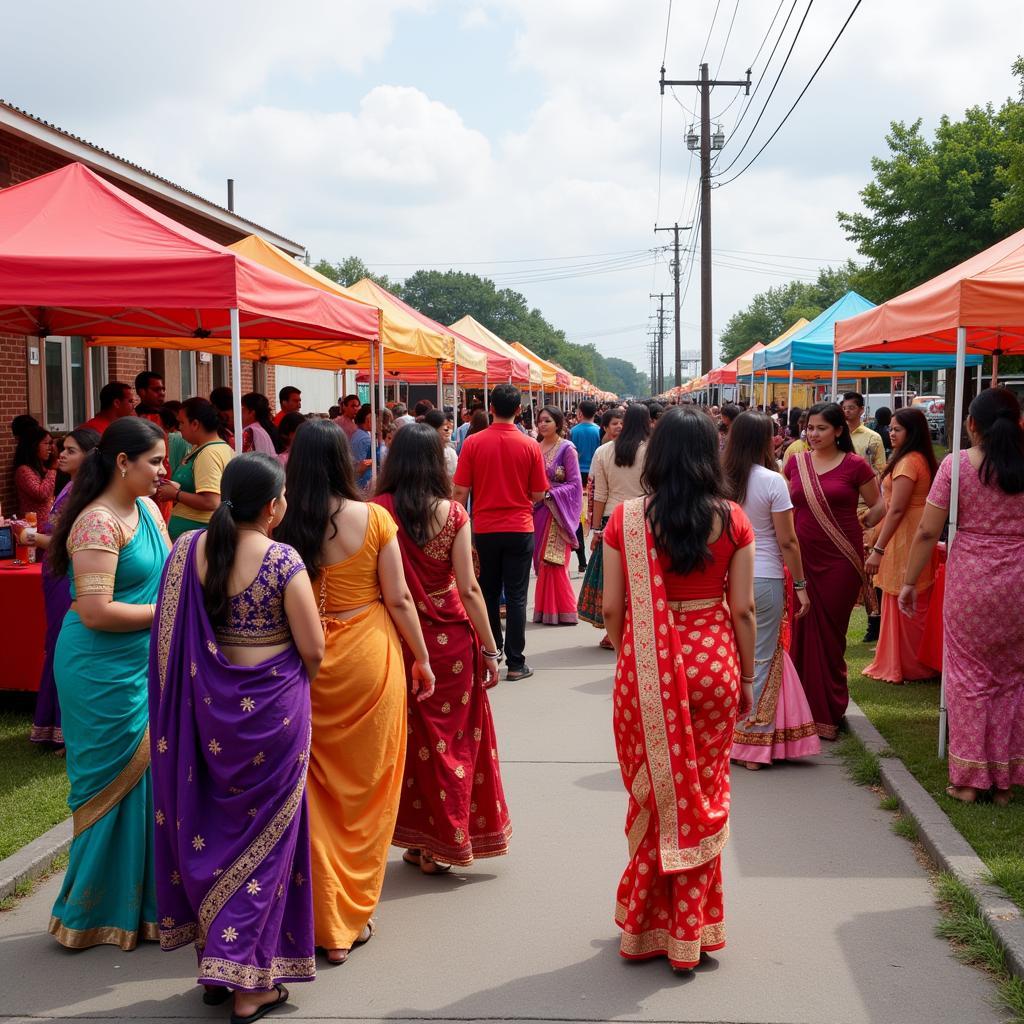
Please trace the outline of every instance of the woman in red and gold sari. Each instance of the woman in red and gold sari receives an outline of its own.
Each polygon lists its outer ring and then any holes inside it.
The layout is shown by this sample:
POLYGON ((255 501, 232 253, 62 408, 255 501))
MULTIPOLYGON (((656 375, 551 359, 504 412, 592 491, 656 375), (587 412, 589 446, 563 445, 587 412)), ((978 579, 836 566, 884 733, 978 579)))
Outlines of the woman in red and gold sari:
POLYGON ((618 758, 629 801, 625 826, 630 859, 618 887, 615 920, 622 930, 620 954, 629 960, 666 956, 674 969, 694 968, 703 953, 724 947, 725 938, 720 857, 729 833, 729 757, 735 720, 751 709, 754 674, 755 613, 753 528, 740 506, 725 500, 714 423, 702 411, 674 406, 661 417, 648 445, 643 480, 649 496, 626 501, 614 512, 605 529, 603 618, 617 653, 613 717, 618 758))
MULTIPOLYGON (((435 677, 435 693, 429 702, 409 701, 408 757, 393 845, 405 848, 404 860, 429 875, 447 872, 451 865, 467 866, 477 859, 507 854, 511 827, 500 775, 495 734, 486 690, 498 681, 497 650, 473 567, 469 518, 462 505, 450 499, 451 485, 438 432, 427 424, 409 424, 396 434, 379 480, 376 501, 395 520, 406 579, 415 603, 435 677)), ((405 648, 407 671, 413 660, 405 648)))

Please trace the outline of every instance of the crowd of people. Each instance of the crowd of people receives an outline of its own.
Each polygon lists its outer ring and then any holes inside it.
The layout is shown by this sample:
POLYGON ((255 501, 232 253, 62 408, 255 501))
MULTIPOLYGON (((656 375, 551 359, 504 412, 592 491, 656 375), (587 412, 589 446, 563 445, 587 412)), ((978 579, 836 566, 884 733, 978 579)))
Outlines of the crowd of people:
POLYGON ((664 957, 682 971, 725 943, 721 854, 729 834, 730 762, 756 770, 777 760, 807 757, 838 735, 847 705, 846 633, 858 602, 878 624, 870 676, 893 684, 936 676, 920 651, 949 503, 952 459, 960 459, 960 517, 946 572, 944 615, 952 797, 1006 802, 1024 779, 1024 624, 1001 613, 1019 600, 1024 552, 1024 434, 1018 400, 1004 388, 986 389, 970 404, 968 449, 936 463, 923 414, 902 408, 876 432, 864 425, 861 394, 799 410, 580 401, 572 417, 555 405, 524 409, 519 389, 503 383, 457 417, 426 402, 370 413, 353 394, 323 417, 304 417, 298 389, 282 388, 275 416, 265 395, 245 394, 241 423, 233 422, 230 391, 166 403, 162 379, 147 372, 134 385, 106 384, 97 416, 65 437, 59 457, 47 430, 19 416, 16 482, 22 511, 38 518, 21 536, 45 553, 47 653, 32 739, 66 749, 75 838, 49 930, 69 948, 157 939, 166 950, 194 943, 205 1003, 231 1003, 232 1021, 254 1021, 289 998, 285 983, 313 980, 317 947, 335 965, 372 938, 390 845, 428 877, 507 853, 512 830, 487 692, 500 678, 515 683, 534 674, 526 658, 529 578, 536 574, 533 622, 557 627, 591 623, 614 654, 613 731, 625 789, 629 859, 614 902, 624 958, 664 957), (55 497, 58 469, 70 480, 55 497))

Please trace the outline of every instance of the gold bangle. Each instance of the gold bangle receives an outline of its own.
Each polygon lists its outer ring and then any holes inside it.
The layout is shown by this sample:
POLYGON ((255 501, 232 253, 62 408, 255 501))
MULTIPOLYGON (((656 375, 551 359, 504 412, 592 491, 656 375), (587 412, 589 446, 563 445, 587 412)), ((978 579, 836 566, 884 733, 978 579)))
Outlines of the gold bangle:
POLYGON ((76 597, 91 595, 113 595, 115 584, 115 575, 108 573, 84 573, 74 577, 76 597))

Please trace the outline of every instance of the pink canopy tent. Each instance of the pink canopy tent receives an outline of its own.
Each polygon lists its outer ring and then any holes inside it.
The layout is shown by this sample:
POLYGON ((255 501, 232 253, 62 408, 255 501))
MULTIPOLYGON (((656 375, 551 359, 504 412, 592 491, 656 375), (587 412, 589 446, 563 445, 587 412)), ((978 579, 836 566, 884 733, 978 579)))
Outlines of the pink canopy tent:
POLYGON ((240 423, 240 340, 242 336, 265 339, 332 338, 370 342, 378 337, 378 312, 374 308, 293 281, 235 253, 146 206, 79 163, 71 165, 0 191, 0 330, 33 336, 64 335, 143 337, 231 337, 235 414, 240 423))

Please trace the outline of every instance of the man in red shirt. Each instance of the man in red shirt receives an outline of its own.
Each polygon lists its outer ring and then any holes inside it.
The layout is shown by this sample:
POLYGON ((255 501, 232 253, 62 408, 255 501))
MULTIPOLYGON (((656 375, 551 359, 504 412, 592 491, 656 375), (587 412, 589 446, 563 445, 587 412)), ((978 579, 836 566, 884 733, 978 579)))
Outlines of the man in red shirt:
POLYGON ((525 660, 526 602, 534 544, 533 505, 545 498, 548 482, 538 443, 519 431, 513 423, 521 407, 520 391, 508 383, 496 385, 490 393, 491 426, 465 439, 454 478, 454 499, 464 504, 472 493, 472 524, 474 541, 480 562, 480 581, 492 631, 501 650, 503 644, 499 602, 504 588, 506 611, 504 648, 507 664, 506 680, 521 680, 533 674, 525 660))
POLYGON ((299 412, 301 408, 301 390, 293 386, 285 386, 279 390, 279 411, 273 418, 274 426, 279 426, 284 416, 291 412, 299 412))
POLYGON ((101 389, 99 395, 100 409, 96 415, 81 425, 81 427, 93 430, 102 435, 108 425, 118 418, 134 415, 135 404, 132 394, 132 389, 129 385, 118 382, 110 382, 101 389))

